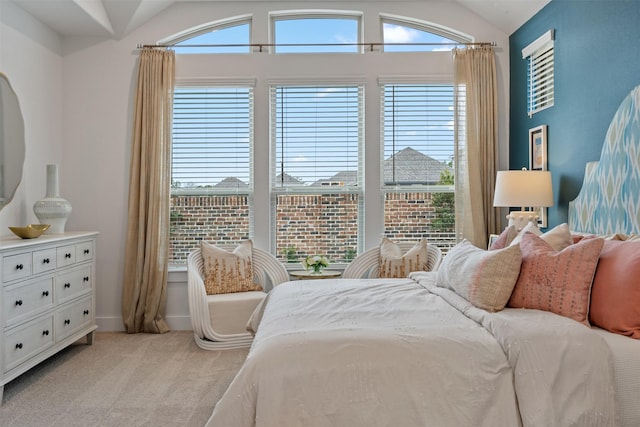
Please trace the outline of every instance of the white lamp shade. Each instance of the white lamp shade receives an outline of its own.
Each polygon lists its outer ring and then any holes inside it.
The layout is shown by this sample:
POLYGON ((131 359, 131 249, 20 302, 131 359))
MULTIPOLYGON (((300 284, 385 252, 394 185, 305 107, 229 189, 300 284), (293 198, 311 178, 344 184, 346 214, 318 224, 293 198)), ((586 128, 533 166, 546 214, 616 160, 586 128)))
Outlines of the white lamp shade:
POLYGON ((553 196, 551 174, 549 171, 511 170, 507 171, 497 171, 494 199, 493 206, 498 207, 548 207, 553 206, 553 196))

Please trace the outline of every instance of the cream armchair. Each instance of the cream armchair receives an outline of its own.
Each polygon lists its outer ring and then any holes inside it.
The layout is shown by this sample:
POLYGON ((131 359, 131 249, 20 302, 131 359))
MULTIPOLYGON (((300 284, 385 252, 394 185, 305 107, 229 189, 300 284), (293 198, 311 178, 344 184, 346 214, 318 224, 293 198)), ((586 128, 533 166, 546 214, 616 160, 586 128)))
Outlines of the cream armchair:
MULTIPOLYGON (((379 263, 380 251, 377 245, 376 247, 368 250, 357 256, 344 270, 342 277, 351 279, 356 278, 375 278, 379 277, 379 263)), ((439 247, 432 244, 427 244, 427 266, 424 271, 435 271, 439 266, 442 259, 442 253, 439 247)), ((398 243, 404 254, 415 245, 415 242, 398 242, 398 243)))
MULTIPOLYGON (((245 329, 250 316, 259 303, 265 298, 266 292, 261 291, 241 292, 225 294, 207 295, 204 284, 204 264, 200 249, 195 249, 188 257, 187 263, 188 279, 188 299, 191 322, 196 343, 201 348, 207 350, 216 350, 241 348, 250 346, 253 339, 252 335, 245 329)), ((255 281, 260 284, 267 290, 289 280, 289 276, 285 268, 274 256, 267 252, 254 247, 252 251, 252 263, 255 281)))

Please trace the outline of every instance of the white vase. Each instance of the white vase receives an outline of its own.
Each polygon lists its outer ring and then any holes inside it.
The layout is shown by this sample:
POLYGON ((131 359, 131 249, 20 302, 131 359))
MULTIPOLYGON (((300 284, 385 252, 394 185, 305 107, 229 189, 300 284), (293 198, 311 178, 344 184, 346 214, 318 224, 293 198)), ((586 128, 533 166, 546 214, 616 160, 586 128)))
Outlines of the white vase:
POLYGON ((64 233, 65 225, 68 218, 72 210, 71 204, 66 200, 60 197, 59 192, 58 164, 51 164, 47 166, 47 173, 46 196, 35 203, 33 209, 36 216, 41 224, 50 224, 50 227, 45 234, 51 234, 64 233))

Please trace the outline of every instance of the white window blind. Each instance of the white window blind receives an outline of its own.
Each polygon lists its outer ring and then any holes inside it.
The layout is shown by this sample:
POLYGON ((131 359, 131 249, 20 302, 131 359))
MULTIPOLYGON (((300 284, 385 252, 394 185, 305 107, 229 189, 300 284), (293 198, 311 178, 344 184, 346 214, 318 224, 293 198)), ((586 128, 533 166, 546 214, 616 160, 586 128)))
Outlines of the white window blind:
POLYGON ((209 192, 227 192, 231 190, 241 190, 247 192, 252 188, 252 170, 251 165, 253 137, 253 89, 249 87, 177 87, 174 92, 172 164, 172 192, 181 192, 197 190, 209 192))
POLYGON ((382 159, 383 187, 411 185, 436 185, 440 179, 440 175, 445 169, 449 169, 454 156, 454 118, 453 107, 454 97, 452 84, 384 84, 381 91, 382 99, 382 116, 383 154, 382 159))
POLYGON ((359 85, 299 86, 279 86, 271 86, 271 134, 274 164, 273 168, 272 185, 273 189, 301 190, 307 187, 335 190, 352 188, 360 186, 361 180, 359 165, 363 131, 363 87, 359 85))
POLYGON ((528 90, 527 99, 527 110, 530 117, 537 112, 554 105, 554 53, 553 30, 550 30, 528 46, 522 52, 523 58, 528 58, 528 67, 527 86, 528 90))

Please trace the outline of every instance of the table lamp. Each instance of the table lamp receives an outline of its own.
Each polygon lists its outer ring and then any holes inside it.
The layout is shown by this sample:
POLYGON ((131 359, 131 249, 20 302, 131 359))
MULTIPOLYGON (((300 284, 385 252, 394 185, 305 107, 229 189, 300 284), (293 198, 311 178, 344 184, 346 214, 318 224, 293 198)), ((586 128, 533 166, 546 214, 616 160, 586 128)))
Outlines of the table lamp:
POLYGON ((532 210, 526 210, 525 207, 548 207, 553 206, 553 196, 551 174, 549 171, 533 171, 524 169, 520 170, 497 171, 493 207, 513 207, 520 206, 522 211, 511 211, 507 217, 509 221, 509 226, 514 225, 517 231, 519 231, 526 226, 529 221, 537 225, 538 213, 532 210))

